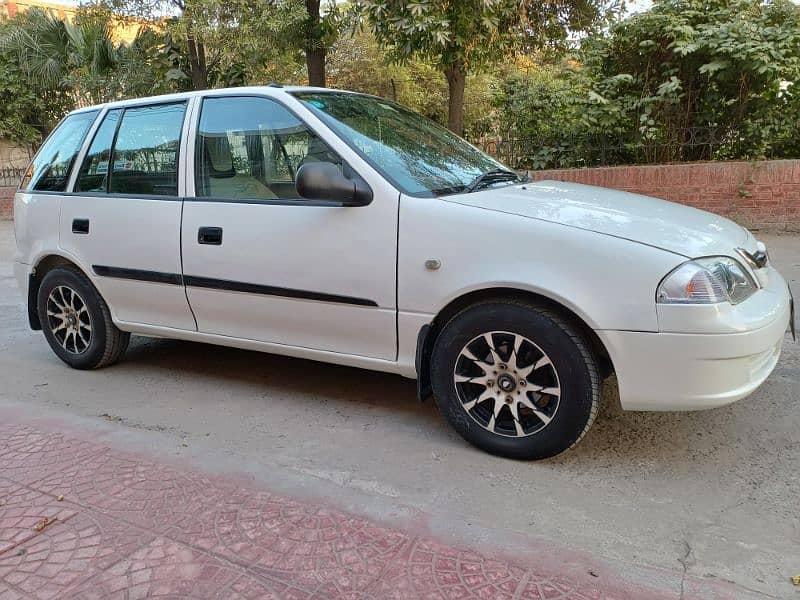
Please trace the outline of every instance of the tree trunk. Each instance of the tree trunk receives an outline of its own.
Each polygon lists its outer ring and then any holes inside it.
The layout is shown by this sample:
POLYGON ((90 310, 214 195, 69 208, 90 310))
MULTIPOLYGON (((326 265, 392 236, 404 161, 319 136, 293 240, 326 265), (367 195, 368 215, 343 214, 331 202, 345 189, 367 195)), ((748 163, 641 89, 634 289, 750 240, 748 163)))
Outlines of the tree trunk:
POLYGON ((313 49, 306 49, 306 60, 308 75, 309 85, 317 87, 326 87, 326 50, 323 48, 313 49))
POLYGON ((320 33, 320 0, 305 0, 306 8, 308 15, 306 26, 305 50, 309 84, 309 86, 326 87, 326 48, 321 44, 320 33))
POLYGON ((207 89, 208 85, 208 78, 204 44, 197 41, 192 30, 190 28, 187 37, 187 43, 192 82, 194 90, 200 90, 207 89))
POLYGON ((463 135, 464 107, 464 97, 466 74, 463 61, 457 61, 445 68, 445 74, 448 84, 449 99, 448 108, 448 127, 451 131, 460 136, 463 135))

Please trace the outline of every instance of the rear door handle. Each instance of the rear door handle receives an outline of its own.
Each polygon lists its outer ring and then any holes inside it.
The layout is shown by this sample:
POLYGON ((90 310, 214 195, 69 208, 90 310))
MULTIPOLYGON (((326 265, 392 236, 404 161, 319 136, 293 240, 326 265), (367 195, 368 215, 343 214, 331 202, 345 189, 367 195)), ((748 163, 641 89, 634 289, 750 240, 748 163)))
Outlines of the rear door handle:
POLYGON ((72 232, 75 234, 89 234, 89 219, 83 218, 75 218, 72 222, 72 232))
POLYGON ((221 227, 200 227, 198 231, 198 243, 208 245, 222 245, 222 237, 223 231, 221 227))

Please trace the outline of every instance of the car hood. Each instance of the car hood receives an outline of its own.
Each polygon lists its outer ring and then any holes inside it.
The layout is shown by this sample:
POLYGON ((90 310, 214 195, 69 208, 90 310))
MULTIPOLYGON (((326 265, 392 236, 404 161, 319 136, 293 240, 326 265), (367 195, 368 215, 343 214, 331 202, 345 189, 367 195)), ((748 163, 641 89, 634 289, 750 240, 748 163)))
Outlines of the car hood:
POLYGON ((477 192, 448 197, 449 201, 556 223, 613 236, 656 247, 691 258, 719 254, 730 254, 738 247, 748 248, 756 242, 745 229, 732 221, 702 210, 642 195, 568 182, 552 181, 542 181, 533 183, 486 189, 477 192))

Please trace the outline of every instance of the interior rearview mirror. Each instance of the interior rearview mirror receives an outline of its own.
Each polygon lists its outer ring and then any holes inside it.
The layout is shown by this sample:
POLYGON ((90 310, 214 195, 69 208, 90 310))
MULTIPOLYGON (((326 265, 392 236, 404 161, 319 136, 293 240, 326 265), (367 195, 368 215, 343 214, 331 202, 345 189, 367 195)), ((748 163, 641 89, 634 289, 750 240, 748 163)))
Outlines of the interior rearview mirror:
POLYGON ((339 202, 344 206, 363 206, 368 204, 372 201, 373 195, 372 190, 366 182, 347 165, 341 170, 335 164, 326 162, 313 162, 301 165, 296 174, 296 191, 301 198, 312 200, 339 202))

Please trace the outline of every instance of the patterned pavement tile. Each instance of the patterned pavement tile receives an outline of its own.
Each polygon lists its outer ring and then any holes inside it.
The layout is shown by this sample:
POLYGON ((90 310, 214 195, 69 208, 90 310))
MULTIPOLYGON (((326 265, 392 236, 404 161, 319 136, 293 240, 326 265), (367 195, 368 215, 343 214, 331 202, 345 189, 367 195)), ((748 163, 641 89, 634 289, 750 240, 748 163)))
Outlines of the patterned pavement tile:
POLYGON ((83 512, 63 522, 57 522, 46 528, 32 539, 5 553, 0 553, 0 583, 10 584, 38 599, 46 600, 61 597, 67 588, 99 571, 109 567, 152 540, 155 536, 126 524, 114 521, 103 516, 83 512))
POLYGON ((462 548, 452 547, 333 510, 260 491, 241 488, 222 480, 67 437, 58 432, 50 433, 22 426, 0 424, 0 583, 0 600, 7 600, 185 598, 212 598, 238 600, 449 600, 453 599, 532 600, 620 600, 596 589, 553 574, 545 575, 462 548), (39 532, 35 526, 45 517, 51 522, 39 532))
POLYGON ((21 485, 0 477, 0 555, 27 540, 37 536, 36 526, 46 519, 47 525, 45 531, 75 515, 76 511, 73 507, 57 501, 54 497, 29 489, 21 485))
POLYGON ((324 591, 336 597, 364 590, 373 584, 409 540, 404 533, 380 527, 365 520, 265 493, 241 490, 227 496, 220 505, 200 516, 194 523, 199 529, 178 531, 169 530, 164 534, 250 568, 253 573, 290 584, 309 592, 319 594, 324 591))
MULTIPOLYGON (((67 592, 66 597, 84 600, 125 600, 149 598, 186 598, 195 599, 236 597, 225 592, 231 584, 237 583, 242 574, 241 570, 225 562, 166 538, 158 538, 128 557, 116 563, 104 571, 93 576, 67 592)), ((257 598, 258 589, 257 582, 252 582, 248 588, 247 581, 240 583, 241 591, 233 590, 242 598, 257 598)), ((268 590, 268 585, 264 583, 261 590, 268 590)))
POLYGON ((409 600, 425 599, 436 600, 465 599, 484 599, 509 600, 517 598, 527 600, 614 600, 595 589, 578 586, 566 579, 558 577, 548 578, 507 563, 490 559, 471 551, 451 547, 428 540, 417 539, 396 563, 392 565, 385 575, 368 593, 369 597, 376 599, 409 600))
POLYGON ((219 597, 228 600, 308 600, 311 595, 307 592, 296 588, 288 584, 263 578, 258 578, 245 574, 235 581, 226 589, 220 593, 219 597))
POLYGON ((115 518, 120 518, 132 523, 160 533, 169 528, 192 530, 197 516, 218 504, 225 491, 201 476, 125 454, 108 451, 92 457, 91 461, 71 466, 49 475, 34 483, 31 487, 54 494, 62 494, 69 500, 115 518))
POLYGON ((0 600, 28 600, 29 596, 25 595, 10 588, 5 586, 0 582, 0 600))
POLYGON ((80 464, 102 451, 102 447, 90 442, 71 438, 59 432, 45 432, 30 427, 3 425, 0 429, 0 462, 3 466, 2 475, 7 478, 22 483, 29 484, 51 473, 59 471, 72 465, 80 464))

